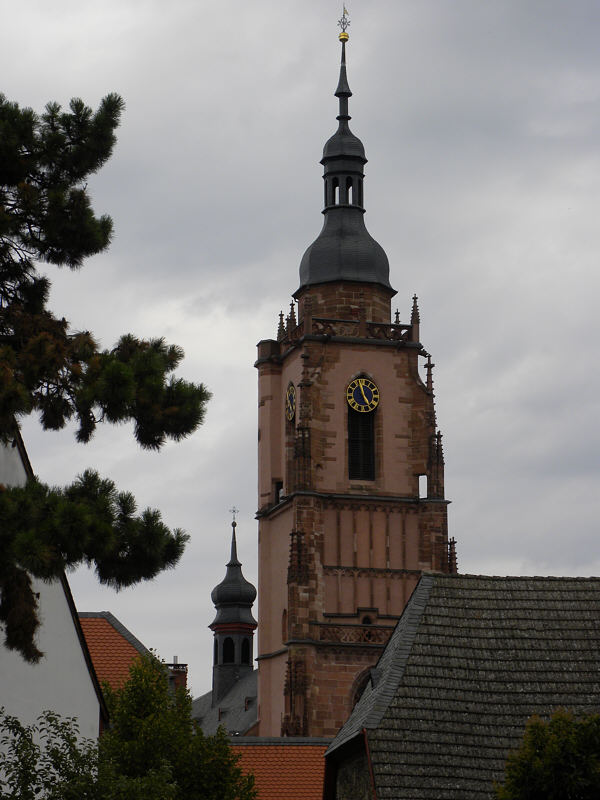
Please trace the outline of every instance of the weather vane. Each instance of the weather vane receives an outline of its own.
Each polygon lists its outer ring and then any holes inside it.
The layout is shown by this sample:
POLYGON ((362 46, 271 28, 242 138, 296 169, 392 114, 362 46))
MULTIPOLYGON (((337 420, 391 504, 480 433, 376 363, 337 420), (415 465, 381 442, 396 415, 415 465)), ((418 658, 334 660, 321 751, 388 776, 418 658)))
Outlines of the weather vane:
POLYGON ((236 520, 236 514, 239 513, 239 509, 234 505, 229 510, 229 511, 233 516, 232 525, 235 527, 237 525, 236 520))
POLYGON ((350 23, 348 12, 344 4, 343 6, 343 13, 341 18, 338 22, 338 26, 341 28, 341 32, 339 36, 340 40, 345 41, 349 38, 347 33, 347 29, 350 23))

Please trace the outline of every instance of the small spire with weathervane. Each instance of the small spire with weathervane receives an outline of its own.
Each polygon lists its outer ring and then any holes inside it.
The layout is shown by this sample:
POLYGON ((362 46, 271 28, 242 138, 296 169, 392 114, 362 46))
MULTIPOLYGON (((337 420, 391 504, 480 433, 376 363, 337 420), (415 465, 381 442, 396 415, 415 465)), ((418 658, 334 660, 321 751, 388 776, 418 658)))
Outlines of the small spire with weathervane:
POLYGON ((232 689, 236 682, 253 672, 253 637, 257 624, 252 613, 252 607, 257 595, 256 588, 243 576, 241 564, 237 555, 236 530, 237 525, 236 518, 239 511, 234 505, 230 510, 232 522, 231 556, 227 564, 225 577, 212 591, 211 598, 216 610, 215 620, 208 626, 214 633, 213 680, 211 702, 212 709, 216 707, 221 699, 232 689))
POLYGON ((343 4, 343 13, 341 18, 338 22, 338 26, 340 27, 341 31, 339 35, 339 41, 346 42, 349 38, 349 34, 347 33, 347 29, 350 24, 350 21, 347 9, 343 4))
POLYGON ((237 554, 236 527, 237 527, 236 516, 239 510, 234 504, 229 510, 232 515, 232 533, 231 552, 230 561, 228 565, 235 565, 241 563, 238 561, 237 554))

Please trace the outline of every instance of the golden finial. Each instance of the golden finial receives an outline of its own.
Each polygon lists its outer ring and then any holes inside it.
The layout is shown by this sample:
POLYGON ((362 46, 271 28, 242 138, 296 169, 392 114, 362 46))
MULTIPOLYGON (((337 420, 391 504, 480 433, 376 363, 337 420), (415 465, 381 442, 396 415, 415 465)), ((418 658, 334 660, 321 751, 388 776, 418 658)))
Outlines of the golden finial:
POLYGON ((345 5, 343 5, 343 13, 341 18, 338 22, 338 25, 341 29, 341 33, 339 35, 339 40, 343 42, 348 41, 349 37, 347 32, 347 28, 350 24, 349 15, 345 5))

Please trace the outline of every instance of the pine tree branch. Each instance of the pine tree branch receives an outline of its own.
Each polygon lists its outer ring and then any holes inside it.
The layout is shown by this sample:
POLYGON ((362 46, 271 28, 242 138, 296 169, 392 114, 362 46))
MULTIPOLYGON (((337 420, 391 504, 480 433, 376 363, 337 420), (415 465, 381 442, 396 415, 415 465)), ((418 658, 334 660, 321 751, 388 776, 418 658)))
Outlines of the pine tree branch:
POLYGON ((94 568, 100 582, 119 589, 153 578, 165 569, 173 568, 179 560, 189 537, 180 529, 171 530, 164 524, 158 511, 147 509, 139 514, 132 494, 117 491, 113 481, 101 478, 95 471, 87 470, 70 486, 58 490, 32 479, 23 487, 0 487, 0 550, 3 554, 3 563, 0 572, 0 622, 4 623, 6 647, 20 651, 26 660, 34 662, 42 655, 32 642, 39 623, 36 598, 31 587, 30 576, 47 581, 59 578, 67 570, 85 564, 94 568))
MULTIPOLYGON (((51 282, 36 270, 36 261, 78 269, 87 256, 105 251, 112 236, 112 221, 107 215, 94 215, 86 180, 106 162, 112 152, 124 101, 116 94, 106 95, 95 112, 75 97, 66 111, 50 102, 41 116, 10 102, 0 93, 0 444, 9 442, 15 434, 16 420, 37 410, 44 429, 62 429, 70 418, 78 420, 77 441, 89 442, 98 423, 133 421, 136 439, 143 448, 158 449, 169 438, 176 441, 192 433, 202 422, 210 394, 204 386, 175 378, 173 373, 183 356, 182 350, 159 339, 142 340, 125 334, 111 350, 101 350, 89 332, 73 332, 64 318, 55 317, 46 307, 51 282)), ((181 530, 168 531, 158 512, 148 510, 136 516, 134 499, 88 471, 69 487, 54 490, 34 480, 22 489, 5 489, 0 492, 0 623, 4 623, 7 646, 18 649, 31 662, 41 656, 33 641, 39 618, 30 576, 50 580, 66 569, 86 562, 94 567, 100 580, 117 588, 150 578, 179 560, 187 537, 181 530)))

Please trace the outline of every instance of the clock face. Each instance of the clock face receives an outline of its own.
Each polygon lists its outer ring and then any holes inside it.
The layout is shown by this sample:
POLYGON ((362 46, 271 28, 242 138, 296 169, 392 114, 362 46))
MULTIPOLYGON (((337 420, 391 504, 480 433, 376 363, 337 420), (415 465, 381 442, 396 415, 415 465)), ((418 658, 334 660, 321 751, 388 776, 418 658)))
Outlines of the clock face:
POLYGON ((292 421, 294 419, 296 410, 296 391, 294 386, 291 382, 287 388, 285 398, 285 414, 288 421, 292 421))
POLYGON ((347 401, 350 407, 356 411, 363 412, 371 412, 376 408, 379 402, 379 389, 372 381, 366 378, 359 377, 350 382, 347 388, 347 401))

